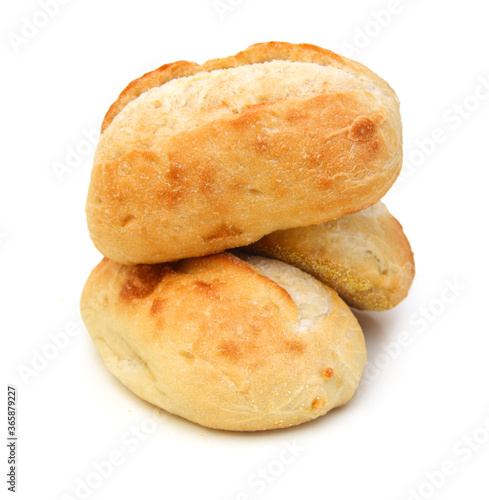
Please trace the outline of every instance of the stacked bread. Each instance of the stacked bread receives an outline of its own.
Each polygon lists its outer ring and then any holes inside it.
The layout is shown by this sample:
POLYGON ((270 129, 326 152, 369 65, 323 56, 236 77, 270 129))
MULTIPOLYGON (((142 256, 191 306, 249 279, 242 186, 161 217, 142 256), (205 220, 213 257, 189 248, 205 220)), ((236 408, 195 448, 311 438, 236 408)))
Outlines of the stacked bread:
POLYGON ((88 330, 110 371, 138 396, 168 411, 211 428, 251 431, 286 427, 311 420, 348 401, 356 391, 367 359, 362 330, 349 307, 380 311, 397 305, 407 294, 415 272, 412 251, 400 225, 380 201, 400 173, 402 158, 402 139, 398 99, 388 84, 364 66, 316 46, 272 42, 254 45, 233 57, 208 61, 204 65, 182 61, 163 66, 130 83, 106 114, 94 161, 86 209, 89 231, 95 245, 105 257, 92 272, 82 293, 81 312, 88 330))

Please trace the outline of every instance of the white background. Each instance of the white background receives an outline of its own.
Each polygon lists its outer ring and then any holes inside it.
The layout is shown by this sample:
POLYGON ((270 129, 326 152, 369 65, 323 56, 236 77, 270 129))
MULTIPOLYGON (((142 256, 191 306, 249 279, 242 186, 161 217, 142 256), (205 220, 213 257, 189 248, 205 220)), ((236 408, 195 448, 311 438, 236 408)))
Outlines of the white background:
MULTIPOLYGON (((0 235, 3 409, 6 414, 7 384, 15 384, 18 392, 18 499, 104 498, 292 499, 308 495, 323 499, 374 498, 378 500, 489 498, 489 381, 487 309, 487 199, 489 124, 489 38, 487 1, 476 0, 462 2, 363 0, 350 1, 222 0, 220 15, 212 0, 187 1, 65 0, 47 21, 37 0, 1 3, 1 134, 0 235), (83 136, 99 127, 106 110, 129 81, 167 62, 183 59, 199 62, 236 53, 254 42, 274 40, 312 43, 338 51, 364 63, 388 81, 400 97, 404 129, 405 177, 383 199, 401 222, 415 252, 417 274, 410 296, 392 312, 357 314, 365 332, 370 362, 360 391, 349 404, 314 422, 286 430, 257 433, 234 433, 209 430, 163 412, 155 419, 153 408, 130 393, 105 369, 81 322, 77 306, 84 281, 101 257, 90 242, 85 223, 84 206, 94 148, 83 136), (62 349, 53 350, 53 335, 64 331, 71 322, 78 328, 62 349), (117 456, 119 460, 99 481, 94 466, 117 456), (71 159, 72 170, 57 176, 54 171, 79 149, 78 161, 71 159), (35 366, 35 371, 23 376, 20 371, 35 366), (295 445, 296 453, 283 451, 295 445), (435 135, 439 143, 425 140, 435 135)), ((1 471, 7 470, 7 450, 4 446, 1 471)), ((2 491, 8 487, 2 473, 2 491)), ((6 435, 6 415, 1 433, 6 435)))

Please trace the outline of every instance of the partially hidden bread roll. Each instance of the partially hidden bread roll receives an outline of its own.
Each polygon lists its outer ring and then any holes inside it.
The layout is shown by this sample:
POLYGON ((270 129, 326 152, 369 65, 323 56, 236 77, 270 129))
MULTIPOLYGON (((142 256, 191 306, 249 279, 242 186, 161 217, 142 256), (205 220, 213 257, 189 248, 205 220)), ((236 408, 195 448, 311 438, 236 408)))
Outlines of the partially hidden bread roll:
POLYGON ((402 161, 401 128, 398 99, 387 83, 363 65, 316 46, 273 42, 254 45, 235 56, 209 61, 203 65, 182 61, 164 66, 134 81, 125 89, 106 115, 94 161, 86 208, 89 232, 95 245, 105 256, 124 264, 164 262, 209 254, 250 243, 275 230, 317 224, 367 207, 378 201, 391 186, 399 173, 402 161))
POLYGON ((243 249, 248 252, 281 260, 297 267, 311 274, 324 283, 336 290, 346 303, 357 309, 379 311, 389 309, 395 306, 407 296, 414 277, 415 269, 413 254, 408 240, 401 225, 389 212, 383 203, 378 203, 357 213, 344 215, 334 220, 319 225, 279 231, 269 234, 257 242, 243 249))
POLYGON ((243 256, 248 262, 228 253, 164 264, 128 266, 118 264, 106 258, 93 270, 83 290, 81 312, 85 325, 109 370, 132 391, 145 400, 170 412, 207 427, 240 431, 252 431, 287 427, 311 420, 348 401, 357 389, 366 361, 366 351, 362 331, 353 314, 336 293, 306 273, 284 263, 261 257, 243 256))

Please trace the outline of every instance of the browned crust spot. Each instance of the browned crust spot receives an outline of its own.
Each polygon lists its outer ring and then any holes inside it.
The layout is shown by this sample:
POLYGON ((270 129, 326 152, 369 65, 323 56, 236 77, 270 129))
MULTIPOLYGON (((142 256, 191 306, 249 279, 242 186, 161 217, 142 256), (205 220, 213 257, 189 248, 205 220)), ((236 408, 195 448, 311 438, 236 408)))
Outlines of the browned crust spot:
POLYGON ((160 315, 164 307, 165 300, 160 298, 155 298, 152 303, 151 310, 151 314, 154 316, 160 315))
POLYGON ((194 286, 197 291, 211 298, 220 298, 220 289, 222 288, 223 282, 218 280, 206 281, 198 280, 194 282, 194 286))
POLYGON ((318 396, 314 399, 314 400, 311 405, 311 408, 316 411, 326 406, 326 402, 325 399, 318 396))
POLYGON ((331 379, 334 375, 335 373, 333 368, 329 367, 322 371, 322 376, 328 379, 331 379))
POLYGON ((242 234, 242 230, 231 225, 227 224, 222 224, 217 228, 212 231, 203 237, 204 241, 211 241, 229 238, 236 237, 242 234))
POLYGON ((219 351, 221 354, 234 360, 240 359, 242 353, 237 343, 231 340, 227 340, 223 341, 219 344, 219 351))
POLYGON ((304 352, 305 348, 305 344, 298 340, 294 339, 292 340, 285 340, 285 345, 288 350, 294 353, 300 353, 304 352))
POLYGON ((375 132, 376 126, 369 117, 361 115, 355 119, 350 127, 348 138, 354 141, 367 141, 372 140, 375 136, 375 132))
POLYGON ((119 295, 120 299, 126 301, 131 301, 135 299, 139 299, 144 298, 152 294, 158 285, 167 274, 175 274, 175 270, 168 264, 156 264, 154 265, 140 264, 132 267, 129 273, 128 279, 124 283, 121 288, 119 295))

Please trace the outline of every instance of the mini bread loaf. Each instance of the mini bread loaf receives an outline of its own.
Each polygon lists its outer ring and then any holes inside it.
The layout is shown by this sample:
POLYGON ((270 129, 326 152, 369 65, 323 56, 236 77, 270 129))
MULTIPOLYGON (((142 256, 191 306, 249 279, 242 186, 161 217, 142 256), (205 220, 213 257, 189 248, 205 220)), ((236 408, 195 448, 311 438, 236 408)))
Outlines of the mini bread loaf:
POLYGON ((392 185, 400 170, 402 161, 401 128, 398 99, 387 83, 363 65, 316 46, 272 42, 254 45, 233 57, 208 61, 203 65, 182 61, 164 66, 134 81, 125 89, 106 115, 95 157, 86 207, 88 226, 93 243, 105 256, 124 264, 167 262, 189 257, 200 256, 251 243, 276 230, 318 224, 367 207, 378 201, 392 185))
POLYGON ((412 250, 400 224, 389 212, 383 203, 378 203, 360 212, 342 216, 337 219, 318 225, 275 232, 266 236, 257 242, 243 249, 248 252, 275 258, 293 265, 311 274, 332 288, 351 306, 359 309, 379 311, 389 309, 395 306, 406 297, 413 281, 415 268, 412 250))
POLYGON ((252 431, 287 427, 311 420, 348 401, 357 389, 366 361, 366 351, 362 331, 351 311, 335 292, 306 273, 284 263, 257 256, 243 256, 248 262, 228 253, 164 264, 125 266, 105 258, 91 273, 82 294, 81 311, 84 322, 107 367, 120 381, 141 398, 170 412, 207 427, 239 431, 252 431))

